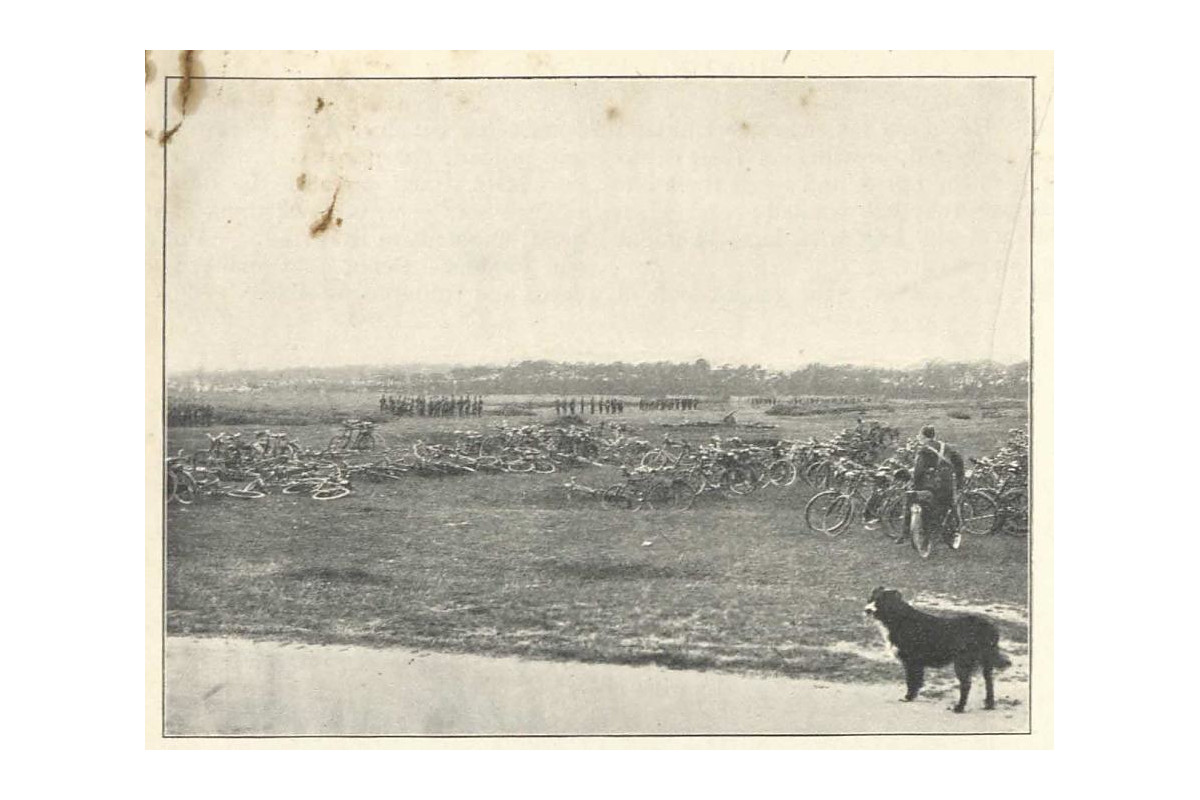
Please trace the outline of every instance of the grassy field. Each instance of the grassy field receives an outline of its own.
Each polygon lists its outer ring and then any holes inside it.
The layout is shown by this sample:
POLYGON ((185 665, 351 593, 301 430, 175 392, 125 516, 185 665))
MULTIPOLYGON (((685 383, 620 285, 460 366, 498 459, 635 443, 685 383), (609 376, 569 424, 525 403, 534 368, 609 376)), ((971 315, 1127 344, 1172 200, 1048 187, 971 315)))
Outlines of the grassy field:
MULTIPOLYGON (((835 680, 895 680, 897 665, 870 655, 879 648, 878 632, 860 614, 869 592, 877 585, 897 587, 914 596, 1004 611, 998 616, 1004 638, 1018 646, 1026 640, 1027 544, 1009 537, 970 537, 958 553, 938 548, 928 561, 858 526, 836 540, 806 531, 801 514, 811 491, 799 484, 735 499, 705 498, 688 512, 629 512, 567 501, 561 475, 478 474, 461 477, 416 477, 382 484, 358 483, 352 496, 329 504, 278 493, 253 502, 220 497, 168 510, 167 627, 170 634, 239 636, 320 643, 394 644, 435 650, 812 676, 835 680)), ((911 406, 876 416, 912 435, 929 422, 966 456, 992 453, 1008 429, 1026 424, 1024 410, 1008 410, 999 418, 950 419, 946 408, 911 406)), ((854 416, 769 417, 747 408, 738 418, 778 425, 771 431, 738 431, 743 438, 827 436, 854 422, 854 416)), ((487 419, 400 419, 379 426, 387 448, 498 422, 487 419)), ((684 413, 631 413, 618 417, 654 441, 665 432, 705 439, 712 430, 661 427, 689 419, 684 413)), ((302 445, 321 446, 335 431, 329 424, 285 427, 302 445)), ((205 429, 171 429, 167 440, 170 450, 206 447, 205 429)), ((614 470, 596 468, 574 472, 582 483, 604 487, 618 476, 614 470)), ((691 419, 719 420, 721 408, 692 413, 691 419)))

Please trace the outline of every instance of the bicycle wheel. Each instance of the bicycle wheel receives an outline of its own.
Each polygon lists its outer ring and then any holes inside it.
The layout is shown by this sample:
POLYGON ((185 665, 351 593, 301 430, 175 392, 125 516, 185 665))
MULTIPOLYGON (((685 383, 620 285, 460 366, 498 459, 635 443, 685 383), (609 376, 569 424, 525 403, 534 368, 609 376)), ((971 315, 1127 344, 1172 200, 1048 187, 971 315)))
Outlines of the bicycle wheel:
POLYGON ((534 471, 534 462, 527 460, 519 459, 504 463, 505 471, 515 473, 527 473, 534 471))
POLYGON ((928 558, 932 549, 932 537, 923 507, 918 503, 913 503, 910 512, 910 522, 911 540, 914 548, 921 558, 928 558))
POLYGON ((227 496, 241 499, 260 499, 267 495, 263 492, 246 488, 244 489, 239 489, 229 490, 225 493, 227 496))
POLYGON ((1018 537, 1024 537, 1028 535, 1028 497, 1025 489, 1011 489, 1006 491, 1000 496, 999 503, 1001 511, 1002 523, 999 529, 1007 535, 1018 537))
POLYGON ((351 493, 351 488, 344 486, 329 486, 318 489, 312 493, 311 497, 316 500, 331 500, 343 498, 351 493))
POLYGON ((631 496, 627 491, 628 487, 625 483, 619 483, 611 486, 604 490, 601 498, 604 505, 610 508, 615 508, 628 509, 632 507, 631 496))
POLYGON ((784 459, 780 459, 773 462, 770 466, 767 471, 770 483, 779 487, 787 487, 793 485, 797 478, 797 470, 794 464, 790 460, 784 459))
POLYGON ((832 465, 824 461, 817 461, 809 466, 804 475, 806 481, 811 486, 819 490, 825 490, 829 488, 833 475, 832 465))
POLYGON ((748 495, 756 489, 758 484, 754 475, 749 469, 741 466, 735 466, 726 471, 724 477, 724 484, 726 489, 733 494, 740 496, 748 495))
POLYGON ((672 491, 669 483, 660 480, 656 480, 646 489, 643 495, 643 501, 647 508, 654 510, 661 510, 669 508, 672 504, 672 491))
POLYGON ((904 538, 904 526, 905 504, 902 496, 898 496, 887 499, 881 508, 880 513, 883 523, 880 527, 881 532, 892 541, 899 542, 904 538))
POLYGON ((762 488, 770 484, 770 478, 766 466, 760 463, 755 462, 746 465, 746 469, 749 471, 754 485, 752 491, 762 488))
POLYGON ((665 466, 667 462, 666 454, 661 450, 656 449, 648 452, 643 455, 641 461, 641 466, 650 469, 659 469, 665 466))
POLYGON ((698 470, 694 470, 685 473, 676 478, 676 482, 681 484, 694 496, 702 493, 705 487, 705 480, 703 474, 698 470))
POLYGON ((551 474, 555 473, 557 468, 552 461, 538 459, 533 462, 533 471, 540 474, 551 474))
POLYGON ((337 451, 346 449, 349 443, 349 434, 339 434, 332 437, 329 443, 329 450, 333 451, 337 451))
POLYGON ((967 491, 961 496, 959 504, 959 513, 962 530, 972 534, 981 535, 991 534, 996 530, 997 522, 999 517, 997 504, 992 498, 981 492, 973 491, 967 491))
POLYGON ((179 480, 176 491, 176 498, 179 503, 186 505, 193 503, 197 498, 199 491, 198 484, 191 474, 184 472, 179 475, 179 480))
MULTIPOLYGON (((186 474, 181 471, 169 470, 166 474, 165 484, 164 489, 167 503, 177 502, 185 505, 190 503, 192 499, 187 499, 183 496, 186 474)), ((192 493, 194 496, 194 487, 192 493)))
POLYGON ((369 432, 363 432, 358 437, 355 443, 355 449, 362 451, 373 450, 376 446, 376 440, 374 435, 369 432))
POLYGON ((848 522, 850 517, 851 505, 848 498, 837 490, 831 489, 815 494, 806 504, 804 516, 807 527, 812 531, 824 533, 828 535, 836 535, 848 522))

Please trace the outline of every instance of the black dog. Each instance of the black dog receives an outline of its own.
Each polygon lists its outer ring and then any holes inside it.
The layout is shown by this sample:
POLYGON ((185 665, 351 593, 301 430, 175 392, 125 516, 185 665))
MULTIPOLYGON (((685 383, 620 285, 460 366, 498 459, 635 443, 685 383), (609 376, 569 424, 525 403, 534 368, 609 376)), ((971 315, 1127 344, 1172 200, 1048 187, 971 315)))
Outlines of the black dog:
POLYGON ((1009 666, 1011 662, 998 650, 999 634, 995 625, 983 617, 972 615, 938 617, 917 610, 903 600, 900 592, 879 587, 873 591, 864 612, 880 623, 886 640, 905 667, 907 688, 905 702, 915 699, 924 682, 925 667, 941 667, 953 663, 960 685, 960 698, 953 710, 959 713, 964 712, 970 689, 972 675, 977 667, 981 668, 986 685, 985 709, 995 708, 993 670, 1009 666))

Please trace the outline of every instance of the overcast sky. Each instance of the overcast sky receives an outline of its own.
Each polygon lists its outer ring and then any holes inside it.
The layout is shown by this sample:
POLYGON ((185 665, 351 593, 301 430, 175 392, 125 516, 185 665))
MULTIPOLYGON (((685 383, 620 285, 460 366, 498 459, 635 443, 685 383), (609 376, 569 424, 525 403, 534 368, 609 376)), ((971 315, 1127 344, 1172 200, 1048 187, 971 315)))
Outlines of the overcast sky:
POLYGON ((738 80, 440 81, 214 81, 169 144, 167 286, 168 371, 400 363, 501 363, 529 358, 593 361, 694 360, 794 368, 810 362, 906 365, 930 359, 1017 361, 1028 356, 1030 86, 1027 80, 738 80), (309 232, 338 189, 335 224, 315 238, 309 232))

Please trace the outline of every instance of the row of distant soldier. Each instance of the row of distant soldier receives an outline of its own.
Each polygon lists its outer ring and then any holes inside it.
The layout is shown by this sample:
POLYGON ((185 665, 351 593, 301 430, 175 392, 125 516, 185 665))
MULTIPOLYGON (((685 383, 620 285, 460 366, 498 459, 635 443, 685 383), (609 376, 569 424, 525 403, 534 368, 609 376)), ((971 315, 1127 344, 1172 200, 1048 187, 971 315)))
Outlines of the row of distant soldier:
POLYGON ((455 417, 482 416, 484 411, 484 400, 482 396, 436 396, 428 397, 424 395, 406 396, 385 395, 380 396, 379 409, 381 413, 397 416, 438 417, 455 417))
POLYGON ((624 401, 618 398, 599 398, 593 397, 589 399, 582 397, 578 398, 556 399, 554 405, 556 415, 573 415, 589 413, 594 414, 618 414, 624 412, 624 401))
POLYGON ((669 397, 665 398, 640 398, 638 408, 643 411, 676 410, 692 411, 700 408, 700 398, 694 397, 669 397))

